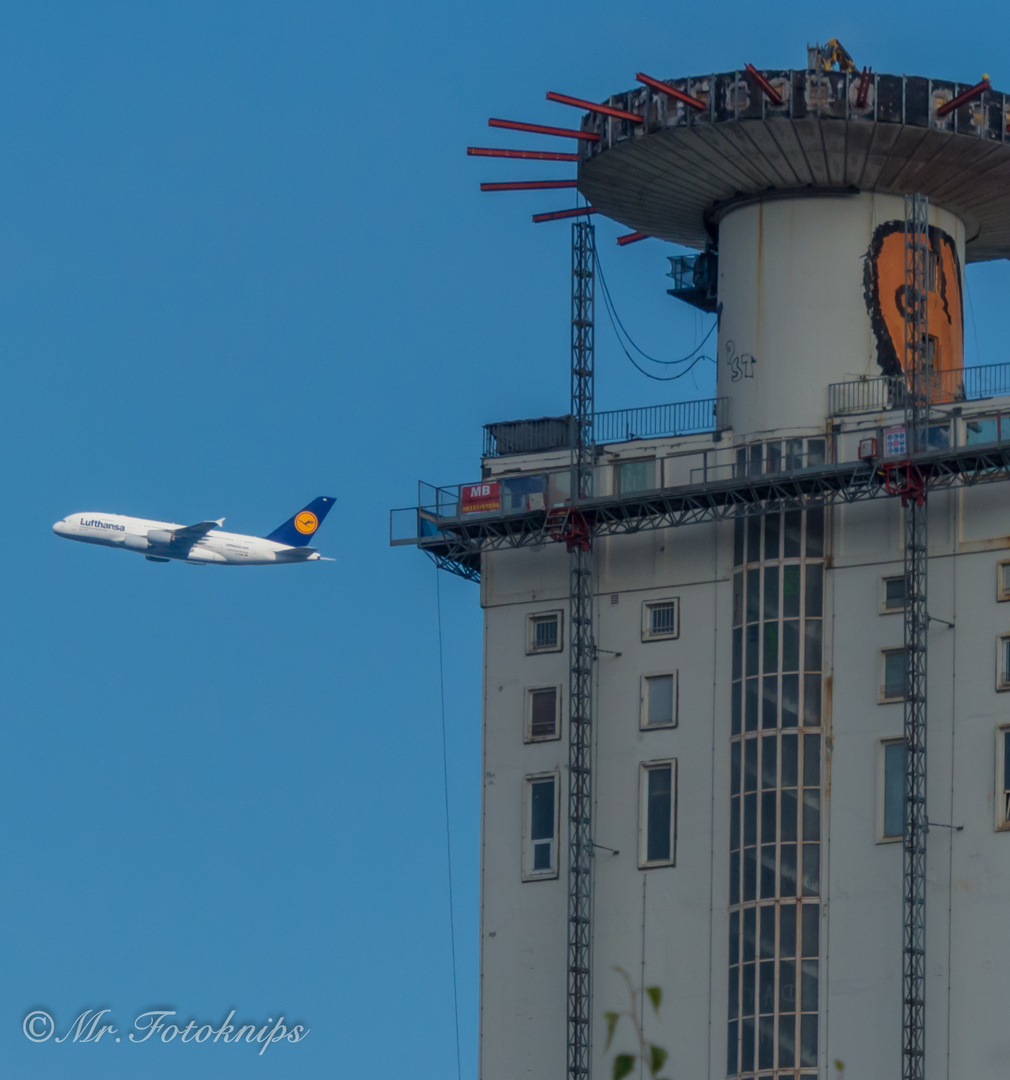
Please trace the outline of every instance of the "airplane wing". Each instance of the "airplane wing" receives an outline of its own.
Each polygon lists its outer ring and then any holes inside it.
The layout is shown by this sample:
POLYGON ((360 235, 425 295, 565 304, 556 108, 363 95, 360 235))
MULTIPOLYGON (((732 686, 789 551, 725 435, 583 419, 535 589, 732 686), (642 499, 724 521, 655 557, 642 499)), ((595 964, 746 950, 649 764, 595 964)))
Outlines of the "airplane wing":
POLYGON ((213 529, 222 526, 226 519, 222 518, 215 521, 203 521, 175 530, 173 534, 175 543, 187 546, 191 546, 204 537, 213 529))

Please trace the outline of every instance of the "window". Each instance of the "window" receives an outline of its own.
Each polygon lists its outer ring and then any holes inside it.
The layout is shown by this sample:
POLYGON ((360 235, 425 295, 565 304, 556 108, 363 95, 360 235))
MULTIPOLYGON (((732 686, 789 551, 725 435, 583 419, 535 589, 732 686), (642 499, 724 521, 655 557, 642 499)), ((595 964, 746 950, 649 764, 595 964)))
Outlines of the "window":
POLYGON ((878 786, 878 842, 901 841, 903 832, 905 767, 906 759, 904 738, 882 740, 879 745, 878 786))
POLYGON ((558 773, 551 773, 527 777, 525 781, 523 849, 523 880, 527 881, 558 877, 558 773))
POLYGON ((997 766, 996 799, 997 816, 996 821, 996 828, 1000 831, 1010 831, 1010 726, 1003 726, 997 730, 997 745, 996 762, 997 766))
POLYGON ((656 463, 654 459, 618 463, 616 471, 617 475, 617 486, 619 494, 629 494, 655 488, 656 463))
POLYGON ((1010 600, 1010 562, 1000 562, 997 567, 998 578, 997 579, 997 600, 1001 602, 1010 600))
POLYGON ((556 739, 560 737, 560 716, 561 690, 560 686, 528 688, 526 696, 525 737, 526 742, 556 739))
POLYGON ((679 637, 679 598, 674 598, 669 600, 657 601, 648 601, 643 603, 642 641, 654 640, 673 639, 679 637))
POLYGON ((905 607, 906 589, 906 580, 904 575, 882 578, 882 612, 903 611, 905 607))
POLYGON ((562 611, 552 611, 530 615, 527 619, 527 654, 562 651, 562 611))
POLYGON ((1010 690, 1010 635, 1003 635, 997 639, 997 681, 996 690, 1001 691, 1010 690))
POLYGON ((906 668, 905 649, 884 649, 881 654, 881 677, 880 702, 884 703, 905 700, 906 668))
POLYGON ((642 677, 641 708, 640 726, 643 730, 652 728, 676 726, 678 715, 678 672, 666 674, 648 675, 642 677))
POLYGON ((675 865, 676 851, 676 810, 677 760, 643 763, 640 773, 640 841, 639 864, 640 868, 675 865))

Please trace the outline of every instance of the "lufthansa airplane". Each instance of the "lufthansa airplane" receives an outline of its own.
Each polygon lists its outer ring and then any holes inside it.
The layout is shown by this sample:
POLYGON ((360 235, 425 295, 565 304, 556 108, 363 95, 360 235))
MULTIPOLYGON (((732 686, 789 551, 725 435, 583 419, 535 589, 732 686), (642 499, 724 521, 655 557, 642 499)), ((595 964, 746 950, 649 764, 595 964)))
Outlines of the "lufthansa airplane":
POLYGON ((65 538, 144 554, 147 560, 154 562, 183 561, 193 564, 261 565, 322 560, 315 547, 306 546, 322 523, 334 500, 330 497, 318 497, 264 538, 218 531, 226 519, 183 525, 120 515, 87 512, 70 515, 52 525, 53 532, 65 538))

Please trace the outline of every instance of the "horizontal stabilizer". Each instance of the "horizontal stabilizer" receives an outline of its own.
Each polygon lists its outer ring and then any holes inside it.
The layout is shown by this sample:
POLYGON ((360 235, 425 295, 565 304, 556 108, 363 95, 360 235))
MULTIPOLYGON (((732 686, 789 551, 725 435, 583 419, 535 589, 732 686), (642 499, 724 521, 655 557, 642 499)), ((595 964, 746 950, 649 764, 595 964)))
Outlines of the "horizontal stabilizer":
POLYGON ((306 561, 318 552, 316 548, 307 546, 300 547, 291 547, 279 550, 275 552, 275 560, 279 562, 289 562, 306 561))

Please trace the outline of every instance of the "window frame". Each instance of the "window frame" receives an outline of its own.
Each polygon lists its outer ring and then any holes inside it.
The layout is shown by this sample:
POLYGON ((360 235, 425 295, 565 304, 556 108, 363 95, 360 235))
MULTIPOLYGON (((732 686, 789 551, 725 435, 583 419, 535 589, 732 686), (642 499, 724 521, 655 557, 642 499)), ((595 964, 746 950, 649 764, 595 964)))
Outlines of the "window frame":
POLYGON ((643 642, 667 640, 674 640, 679 638, 681 625, 680 612, 680 596, 674 596, 643 601, 641 634, 643 642), (654 609, 672 605, 674 612, 674 630, 670 632, 653 632, 651 614, 654 609))
MULTIPOLYGON (((903 839, 903 832, 893 834, 885 832, 886 824, 886 763, 887 747, 898 745, 905 747, 905 740, 903 736, 880 738, 877 744, 877 812, 876 818, 877 844, 888 844, 901 843, 903 839)), ((902 772, 902 800, 904 800, 904 776, 905 768, 902 772)))
POLYGON ((654 456, 640 457, 617 459, 614 463, 613 487, 615 495, 627 495, 656 490, 661 486, 659 482, 659 460, 654 456), (626 466, 647 465, 652 464, 652 471, 651 484, 644 487, 634 487, 626 488, 622 483, 622 473, 626 466))
POLYGON ((679 726, 679 670, 663 671, 646 673, 641 676, 640 685, 640 713, 639 718, 641 731, 668 730, 679 726), (672 678, 672 717, 670 721, 659 723, 649 723, 649 693, 648 688, 649 680, 666 677, 672 678))
POLYGON ((1010 560, 1004 560, 997 563, 997 602, 1005 602, 1010 601, 1010 560))
POLYGON ((639 825, 638 868, 644 870, 676 866, 677 847, 678 787, 678 758, 665 758, 641 762, 639 768, 639 825), (648 860, 647 855, 649 817, 648 812, 648 773, 669 768, 671 776, 670 829, 670 854, 668 858, 656 860, 648 860))
POLYGON ((996 662, 996 692, 1002 692, 1010 691, 1010 634, 1002 634, 997 636, 996 662))
POLYGON ((886 575, 880 579, 881 583, 880 588, 880 614, 899 614, 905 611, 907 604, 907 578, 905 573, 893 575, 886 575), (900 606, 889 606, 887 602, 887 587, 888 583, 894 581, 904 581, 906 588, 903 601, 900 606))
POLYGON ((897 654, 905 655, 905 646, 881 649, 878 669, 879 679, 879 689, 878 704, 885 704, 901 703, 905 701, 907 689, 903 682, 902 693, 898 696, 887 696, 886 665, 888 655, 897 654))
POLYGON ((522 882, 528 882, 546 880, 555 880, 559 877, 560 809, 560 772, 556 770, 526 775, 523 780, 522 853, 522 882), (544 870, 533 870, 535 845, 544 841, 532 839, 533 792, 535 783, 551 780, 554 788, 553 809, 553 834, 551 838, 551 868, 544 870))
POLYGON ((547 610, 528 613, 526 617, 526 655, 537 655, 562 651, 564 639, 563 630, 563 622, 564 614, 563 609, 551 609, 547 610), (536 625, 538 621, 544 621, 553 616, 557 622, 557 643, 553 647, 536 646, 536 625))
POLYGON ((562 684, 547 684, 526 687, 525 696, 524 723, 524 743, 534 743, 555 741, 561 738, 562 684), (555 693, 555 720, 554 733, 550 735, 533 735, 533 698, 536 693, 553 689, 555 693))
POLYGON ((995 779, 995 830, 999 832, 1010 832, 1010 787, 1005 786, 1007 759, 1010 754, 1010 724, 1003 724, 996 728, 995 779))

